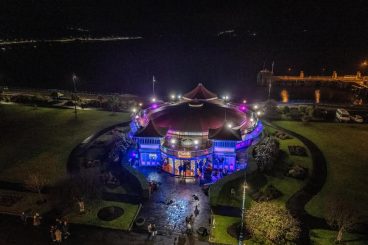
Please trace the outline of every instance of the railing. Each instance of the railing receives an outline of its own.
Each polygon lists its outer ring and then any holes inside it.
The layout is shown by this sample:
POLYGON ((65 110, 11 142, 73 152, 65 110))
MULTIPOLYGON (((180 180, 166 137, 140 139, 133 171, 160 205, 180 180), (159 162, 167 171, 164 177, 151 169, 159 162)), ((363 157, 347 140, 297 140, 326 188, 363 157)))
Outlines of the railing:
POLYGON ((162 152, 168 155, 171 155, 180 158, 190 158, 197 157, 210 154, 213 153, 213 148, 212 146, 206 149, 197 150, 193 150, 175 149, 169 148, 163 145, 160 146, 162 152))

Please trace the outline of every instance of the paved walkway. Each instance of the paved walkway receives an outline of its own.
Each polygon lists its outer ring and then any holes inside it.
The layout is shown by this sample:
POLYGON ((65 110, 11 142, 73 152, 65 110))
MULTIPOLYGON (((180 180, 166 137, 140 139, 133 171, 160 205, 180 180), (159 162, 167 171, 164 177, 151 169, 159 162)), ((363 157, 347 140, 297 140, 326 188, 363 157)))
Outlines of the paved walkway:
MULTIPOLYGON (((62 242, 62 244, 69 245, 76 245, 74 244, 82 245, 86 244, 91 245, 149 245, 153 244, 162 245, 173 245, 175 237, 159 235, 152 241, 146 241, 147 235, 134 232, 126 232, 117 230, 105 229, 96 227, 79 225, 72 225, 71 223, 70 228, 71 236, 66 240, 62 242)), ((0 245, 17 245, 21 244, 34 245, 53 244, 50 239, 49 226, 44 224, 38 227, 34 227, 30 224, 26 225, 22 225, 18 216, 0 215, 0 245)), ((202 245, 207 243, 186 239, 180 245, 189 244, 202 245)))
POLYGON ((158 191, 154 192, 148 202, 144 203, 139 216, 145 218, 147 223, 155 223, 158 230, 159 234, 172 235, 177 235, 185 233, 186 227, 185 218, 193 213, 197 205, 200 213, 195 218, 194 227, 194 231, 201 226, 206 227, 209 231, 210 207, 208 198, 202 191, 198 181, 195 179, 190 178, 182 180, 182 178, 170 176, 169 174, 150 168, 141 168, 140 170, 149 180, 153 180, 160 183, 158 191), (194 199, 193 195, 197 196, 199 200, 194 199))

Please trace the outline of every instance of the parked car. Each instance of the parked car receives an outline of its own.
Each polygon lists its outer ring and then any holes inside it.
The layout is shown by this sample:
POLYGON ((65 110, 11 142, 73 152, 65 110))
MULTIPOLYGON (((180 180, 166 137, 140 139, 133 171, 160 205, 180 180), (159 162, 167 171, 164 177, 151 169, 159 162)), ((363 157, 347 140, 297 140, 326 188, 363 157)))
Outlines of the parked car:
POLYGON ((353 115, 352 117, 351 115, 351 120, 354 122, 359 123, 363 123, 363 121, 364 121, 362 116, 358 115, 353 115))
POLYGON ((340 122, 349 122, 350 120, 350 115, 348 111, 344 109, 340 108, 336 110, 336 119, 340 122))

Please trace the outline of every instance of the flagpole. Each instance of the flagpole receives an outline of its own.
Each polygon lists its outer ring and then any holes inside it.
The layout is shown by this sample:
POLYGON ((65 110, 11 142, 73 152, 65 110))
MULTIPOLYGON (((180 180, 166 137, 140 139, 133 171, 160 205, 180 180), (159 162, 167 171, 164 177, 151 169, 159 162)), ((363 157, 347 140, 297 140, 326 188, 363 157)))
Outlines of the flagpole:
POLYGON ((271 77, 269 78, 268 91, 268 100, 270 100, 271 89, 272 85, 272 78, 274 70, 274 60, 272 63, 271 73, 271 77))
POLYGON ((152 83, 153 95, 155 98, 155 81, 156 83, 155 78, 153 75, 152 83))

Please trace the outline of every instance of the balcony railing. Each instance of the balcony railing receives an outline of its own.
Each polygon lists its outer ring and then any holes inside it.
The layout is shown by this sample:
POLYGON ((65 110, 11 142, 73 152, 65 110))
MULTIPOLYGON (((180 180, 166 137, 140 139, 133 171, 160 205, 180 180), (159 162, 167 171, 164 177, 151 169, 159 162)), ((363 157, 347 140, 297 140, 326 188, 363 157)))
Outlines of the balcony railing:
POLYGON ((202 149, 198 150, 194 149, 189 150, 187 149, 175 149, 167 147, 168 146, 161 145, 161 151, 166 154, 174 156, 178 158, 192 158, 210 154, 213 153, 213 148, 212 146, 206 149, 202 149))

